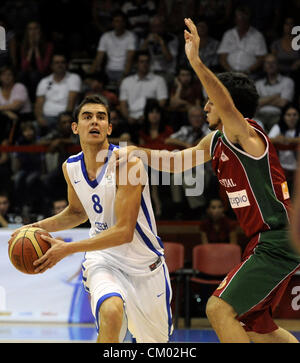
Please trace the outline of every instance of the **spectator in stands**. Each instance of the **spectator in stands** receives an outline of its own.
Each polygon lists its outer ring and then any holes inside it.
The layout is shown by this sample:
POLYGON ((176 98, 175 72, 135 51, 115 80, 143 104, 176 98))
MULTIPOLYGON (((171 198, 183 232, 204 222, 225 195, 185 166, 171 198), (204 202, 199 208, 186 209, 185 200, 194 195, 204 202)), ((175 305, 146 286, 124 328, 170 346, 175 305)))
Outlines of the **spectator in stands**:
POLYGON ((147 31, 148 31, 150 19, 156 14, 156 6, 155 1, 149 0, 132 0, 130 1, 126 1, 122 6, 122 10, 127 16, 130 28, 136 35, 139 44, 140 39, 145 38, 147 31))
MULTIPOLYGON (((206 197, 204 194, 196 196, 187 196, 187 189, 191 188, 191 183, 194 179, 197 172, 198 178, 202 174, 205 185, 208 186, 212 175, 210 164, 208 164, 202 167, 193 168, 190 176, 186 175, 183 179, 183 174, 171 174, 171 188, 172 198, 174 205, 175 217, 179 219, 182 217, 182 212, 185 208, 185 203, 187 200, 190 213, 184 213, 184 218, 196 218, 196 214, 199 217, 200 210, 206 202, 206 197), (185 197, 182 196, 184 192, 185 197)), ((209 130, 206 123, 203 109, 199 106, 192 106, 188 111, 188 115, 189 125, 183 125, 180 129, 165 140, 165 143, 179 149, 190 147, 198 143, 204 136, 208 134, 209 130)))
POLYGON ((68 203, 66 199, 65 198, 61 198, 53 201, 52 214, 54 215, 58 214, 64 210, 68 205, 68 203))
POLYGON ((182 148, 187 148, 191 147, 199 142, 201 138, 208 134, 209 132, 208 126, 205 122, 205 117, 203 109, 200 105, 189 107, 188 114, 189 125, 185 125, 181 127, 178 131, 174 133, 168 138, 165 141, 167 144, 182 148))
MULTIPOLYGON (((208 20, 213 26, 211 30, 214 37, 219 39, 221 35, 227 30, 230 24, 231 20, 233 5, 233 0, 216 0, 212 1, 208 0, 201 0, 199 1, 194 1, 195 5, 195 11, 197 15, 197 19, 205 16, 208 20)), ((202 42, 202 36, 199 34, 201 38, 202 42)))
POLYGON ((49 76, 45 77, 39 82, 36 93, 35 113, 41 132, 44 136, 51 127, 56 127, 59 113, 66 111, 73 111, 75 105, 81 91, 81 79, 78 74, 67 72, 67 60, 65 55, 61 54, 53 54, 51 64, 52 72, 49 76))
POLYGON ((27 24, 21 45, 20 52, 21 69, 20 78, 27 87, 32 103, 35 99, 36 88, 40 80, 49 70, 51 58, 53 51, 53 45, 51 42, 47 42, 43 35, 40 23, 36 21, 32 21, 27 24))
POLYGON ((122 82, 120 88, 119 101, 120 99, 120 110, 123 117, 130 124, 134 124, 138 125, 142 124, 144 116, 144 109, 147 98, 153 98, 158 100, 161 107, 165 106, 168 99, 168 92, 167 85, 163 77, 150 72, 150 65, 151 59, 150 54, 146 51, 140 51, 137 55, 137 70, 136 74, 126 77, 122 82))
POLYGON ((165 77, 168 83, 173 80, 176 70, 178 54, 178 50, 179 44, 177 36, 167 31, 165 25, 165 19, 158 15, 155 15, 150 21, 150 30, 147 36, 141 44, 140 49, 143 50, 148 50, 151 56, 151 65, 150 70, 155 73, 161 75, 165 77))
POLYGON ((134 141, 133 134, 130 129, 128 124, 124 122, 118 109, 114 108, 113 108, 111 109, 110 110, 110 121, 112 125, 112 132, 108 138, 110 143, 117 145, 121 142, 126 142, 128 145, 133 143, 133 139, 135 144, 138 142, 137 136, 134 141))
POLYGON ((166 123, 163 110, 156 99, 148 99, 144 111, 144 120, 143 127, 140 131, 139 136, 139 144, 145 147, 155 149, 162 149, 166 148, 165 140, 171 136, 174 132, 172 128, 168 125, 166 123))
POLYGON ((220 64, 225 71, 238 71, 246 73, 256 79, 263 63, 263 59, 267 52, 266 42, 262 34, 250 25, 250 9, 245 6, 239 6, 235 12, 235 20, 236 26, 233 28, 225 32, 218 50, 220 64))
POLYGON ((277 123, 279 120, 282 108, 288 103, 292 101, 294 97, 294 81, 289 77, 281 75, 278 70, 278 63, 276 57, 272 54, 268 54, 265 59, 264 64, 264 68, 266 75, 264 78, 260 79, 256 82, 256 87, 260 98, 259 99, 258 109, 255 117, 263 123, 265 129, 269 131, 273 125, 277 123))
POLYGON ((111 108, 117 107, 119 104, 119 100, 117 94, 107 89, 107 80, 108 82, 107 75, 103 72, 99 72, 99 73, 87 75, 87 76, 84 81, 84 88, 85 86, 84 96, 92 95, 93 94, 97 94, 106 100, 110 107, 111 108))
POLYGON ((7 193, 3 191, 0 191, 0 228, 5 228, 8 226, 9 220, 8 212, 10 207, 10 202, 9 197, 7 193))
POLYGON ((180 66, 178 72, 176 77, 175 77, 173 86, 170 91, 170 101, 168 109, 175 112, 187 112, 190 107, 195 105, 199 106, 203 103, 202 88, 200 81, 195 80, 191 68, 183 66, 180 66))
POLYGON ((207 209, 205 217, 199 222, 200 226, 201 242, 202 244, 213 243, 225 243, 238 244, 238 238, 237 238, 239 229, 238 222, 227 217, 224 212, 224 206, 222 200, 217 198, 212 198, 214 199, 209 200, 207 209))
MULTIPOLYGON (((14 193, 18 198, 19 207, 26 205, 33 208, 39 208, 41 199, 41 182, 40 177, 42 173, 42 154, 38 153, 30 153, 18 152, 14 159, 14 168, 15 172, 13 177, 14 181, 14 193)), ((26 121, 21 126, 21 135, 17 140, 17 145, 34 145, 37 141, 36 129, 31 121, 26 121)))
POLYGON ((23 120, 28 117, 31 113, 32 109, 31 104, 26 87, 21 83, 15 81, 15 74, 14 69, 10 66, 5 66, 0 69, 0 120, 1 124, 0 131, 0 140, 8 138, 12 125, 18 121, 19 119, 23 120))
POLYGON ((201 59, 205 65, 213 71, 217 69, 219 61, 218 59, 217 52, 220 42, 216 39, 210 36, 210 28, 214 28, 215 24, 210 22, 204 17, 203 17, 198 20, 196 25, 201 41, 199 49, 199 52, 201 59), (210 24, 213 24, 213 27, 210 27, 210 24))
POLYGON ((113 15, 112 26, 113 24, 113 30, 104 33, 100 38, 97 50, 97 53, 91 68, 91 72, 98 72, 103 69, 104 62, 106 56, 106 66, 105 70, 110 82, 118 84, 124 77, 128 76, 132 68, 136 45, 136 39, 134 33, 126 29, 127 21, 125 14, 120 11, 116 11, 113 15))
POLYGON ((293 188, 294 174, 297 168, 297 146, 300 142, 300 114, 299 110, 296 106, 292 104, 288 104, 283 108, 279 122, 273 126, 268 135, 272 142, 274 143, 286 145, 292 148, 289 150, 279 150, 279 158, 281 165, 284 169, 287 180, 291 194, 293 188))
POLYGON ((98 33, 102 34, 110 30, 111 29, 112 17, 113 13, 117 10, 120 9, 120 1, 110 1, 96 0, 92 0, 91 7, 92 24, 96 29, 98 33))
POLYGON ((296 25, 293 17, 285 17, 283 23, 282 36, 274 41, 271 45, 271 50, 273 54, 277 57, 278 63, 279 73, 290 76, 300 68, 300 51, 295 51, 292 47, 292 43, 294 36, 292 32, 293 27, 296 25))
MULTIPOLYGON (((280 21, 282 16, 283 6, 284 1, 282 0, 234 0, 237 7, 241 5, 249 7, 251 14, 251 24, 259 31, 263 34, 268 45, 274 40, 277 32, 280 25, 280 21)), ((288 1, 289 4, 292 1, 288 1)))
POLYGON ((46 174, 43 180, 47 193, 50 199, 58 198, 66 193, 66 185, 62 171, 61 166, 66 159, 75 152, 68 151, 66 147, 77 145, 79 141, 76 135, 74 135, 71 128, 72 120, 72 112, 62 112, 58 117, 58 121, 57 126, 46 135, 39 140, 39 145, 45 145, 49 147, 48 152, 46 155, 46 174))
MULTIPOLYGON (((155 149, 166 149, 167 147, 164 141, 173 133, 173 129, 167 125, 164 116, 163 110, 160 106, 158 101, 154 99, 148 99, 145 107, 144 114, 144 122, 143 127, 140 131, 139 136, 139 144, 145 147, 155 149)), ((151 195, 153 203, 155 216, 160 219, 163 211, 163 204, 161 196, 163 193, 163 188, 157 183, 153 183, 150 185, 151 191, 151 195)), ((159 173, 157 173, 157 177, 159 177, 159 173)))

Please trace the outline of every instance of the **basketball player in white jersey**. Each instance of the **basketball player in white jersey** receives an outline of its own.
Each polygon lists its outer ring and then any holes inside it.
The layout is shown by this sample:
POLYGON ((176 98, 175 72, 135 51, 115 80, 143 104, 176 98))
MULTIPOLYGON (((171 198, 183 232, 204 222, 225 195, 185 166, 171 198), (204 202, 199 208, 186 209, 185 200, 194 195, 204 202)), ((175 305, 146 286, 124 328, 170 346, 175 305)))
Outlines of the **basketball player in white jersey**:
MULTIPOLYGON (((115 146, 109 143, 107 137, 113 131, 109 119, 109 109, 98 96, 90 96, 85 98, 75 111, 72 129, 74 133, 79 135, 82 152, 74 156, 69 157, 63 165, 63 171, 68 187, 68 206, 59 214, 33 224, 50 232, 58 231, 75 227, 89 219, 91 226, 89 239, 68 243, 53 238, 43 237, 51 244, 51 248, 39 260, 35 261, 36 271, 41 273, 52 267, 60 260, 70 254, 78 252, 85 252, 85 258, 82 264, 84 285, 91 297, 91 307, 95 318, 98 331, 98 342, 122 342, 128 329, 137 342, 168 342, 172 329, 172 322, 170 306, 172 292, 167 267, 165 263, 163 245, 157 234, 155 221, 149 192, 148 177, 145 182, 131 183, 129 177, 126 183, 120 183, 119 168, 107 171, 108 160, 115 146), (101 162, 96 160, 99 151, 106 151, 107 157, 101 162)), ((138 160, 128 164, 127 175, 137 169, 137 178, 144 165, 138 160)))

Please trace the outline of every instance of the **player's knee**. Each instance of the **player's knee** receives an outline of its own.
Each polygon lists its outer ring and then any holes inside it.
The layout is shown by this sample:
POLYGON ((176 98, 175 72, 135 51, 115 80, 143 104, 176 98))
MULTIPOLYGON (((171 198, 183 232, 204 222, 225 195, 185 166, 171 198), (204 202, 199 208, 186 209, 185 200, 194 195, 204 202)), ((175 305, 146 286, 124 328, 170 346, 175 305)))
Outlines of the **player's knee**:
POLYGON ((120 297, 116 297, 114 296, 104 301, 101 306, 100 311, 100 321, 102 326, 107 325, 116 327, 121 325, 122 324, 123 316, 123 302, 121 298, 120 297))
POLYGON ((211 322, 230 317, 234 317, 237 315, 236 314, 232 307, 226 302, 220 298, 215 296, 211 296, 208 300, 206 307, 206 314, 210 322, 211 322))

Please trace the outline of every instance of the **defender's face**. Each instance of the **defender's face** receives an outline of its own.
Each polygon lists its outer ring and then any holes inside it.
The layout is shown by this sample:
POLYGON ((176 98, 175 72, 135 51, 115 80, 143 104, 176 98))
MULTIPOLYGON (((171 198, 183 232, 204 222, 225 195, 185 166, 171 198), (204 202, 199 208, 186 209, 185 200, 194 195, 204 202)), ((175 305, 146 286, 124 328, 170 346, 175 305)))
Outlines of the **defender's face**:
POLYGON ((222 130, 222 124, 220 118, 216 109, 213 103, 208 99, 206 104, 204 108, 204 110, 206 113, 207 118, 206 119, 208 126, 211 131, 217 130, 222 130))
POLYGON ((106 109, 104 105, 98 104, 87 104, 82 107, 78 116, 78 123, 72 122, 72 129, 74 134, 78 134, 81 142, 88 144, 102 144, 107 138, 107 136, 111 134, 112 130, 112 125, 108 121, 108 114, 106 109))

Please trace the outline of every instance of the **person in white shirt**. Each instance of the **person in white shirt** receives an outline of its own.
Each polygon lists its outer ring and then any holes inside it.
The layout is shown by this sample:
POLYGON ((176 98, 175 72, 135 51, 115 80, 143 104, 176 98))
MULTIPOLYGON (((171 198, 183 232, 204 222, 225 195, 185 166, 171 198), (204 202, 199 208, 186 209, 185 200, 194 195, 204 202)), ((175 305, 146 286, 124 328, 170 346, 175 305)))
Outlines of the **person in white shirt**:
POLYGON ((295 147, 300 141, 300 113, 298 108, 294 104, 289 103, 283 108, 281 116, 279 122, 274 125, 271 129, 268 135, 272 142, 276 144, 287 145, 291 146, 289 150, 279 150, 279 159, 282 167, 283 167, 289 186, 290 193, 292 192, 295 173, 297 167, 296 148, 293 148, 293 144, 295 147))
POLYGON ((150 72, 150 54, 146 51, 140 51, 137 55, 137 73, 127 77, 123 80, 120 86, 120 92, 119 96, 120 102, 120 110, 124 118, 131 124, 139 124, 143 121, 144 108, 146 104, 146 100, 149 98, 153 98, 159 101, 160 106, 164 107, 168 98, 168 91, 166 82, 163 77, 150 72))
POLYGON ((35 114, 37 120, 40 128, 45 131, 51 127, 56 125, 59 113, 66 111, 73 111, 81 91, 81 86, 82 82, 80 76, 74 73, 67 72, 67 60, 65 56, 61 54, 53 54, 51 65, 53 73, 46 77, 42 78, 38 85, 36 93, 35 114))
POLYGON ((219 62, 223 69, 227 71, 236 71, 246 73, 255 77, 262 65, 264 56, 267 54, 267 49, 264 37, 260 32, 250 25, 250 18, 251 14, 249 8, 245 6, 239 6, 235 12, 235 17, 236 27, 229 30, 224 34, 217 52, 219 55, 219 62))
POLYGON ((127 22, 126 15, 120 11, 115 11, 112 18, 113 30, 104 33, 100 38, 98 46, 97 53, 91 68, 91 73, 93 73, 102 70, 106 56, 106 73, 110 81, 114 82, 118 82, 129 74, 131 70, 136 47, 136 38, 133 32, 126 29, 126 24, 127 22))
POLYGON ((256 81, 256 88, 260 98, 259 99, 258 109, 255 116, 259 120, 263 123, 265 129, 270 130, 272 126, 278 122, 279 120, 282 108, 294 99, 294 93, 295 85, 293 80, 289 77, 281 75, 278 71, 278 62, 276 56, 272 54, 268 54, 265 58, 264 64, 264 68, 266 75, 265 77, 256 81))

